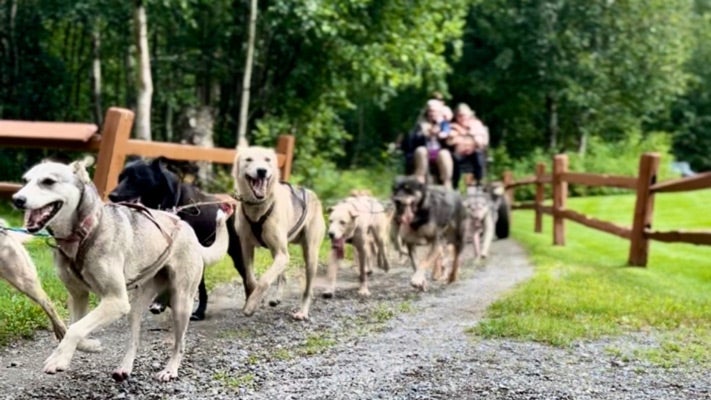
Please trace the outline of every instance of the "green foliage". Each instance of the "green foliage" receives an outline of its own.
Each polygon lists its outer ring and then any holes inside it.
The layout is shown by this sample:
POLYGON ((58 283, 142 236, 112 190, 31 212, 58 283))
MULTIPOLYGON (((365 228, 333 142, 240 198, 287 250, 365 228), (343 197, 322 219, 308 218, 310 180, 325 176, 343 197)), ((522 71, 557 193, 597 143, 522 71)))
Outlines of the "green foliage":
MULTIPOLYGON (((711 305, 711 271, 707 266, 709 248, 699 246, 652 242, 648 268, 624 267, 630 242, 572 223, 566 225, 566 247, 553 247, 550 242, 550 219, 545 219, 543 234, 533 234, 533 212, 517 211, 512 236, 522 242, 529 252, 536 268, 535 276, 508 296, 493 305, 482 323, 472 331, 487 337, 512 337, 539 341, 559 345, 567 345, 576 340, 654 329, 666 336, 660 347, 635 356, 659 360, 661 355, 675 355, 667 360, 676 363, 691 361, 711 365, 711 349, 696 345, 684 352, 674 351, 674 345, 684 338, 692 343, 705 343, 711 335, 711 325, 707 315, 711 305)), ((711 221, 705 212, 708 191, 658 195, 656 202, 654 224, 656 229, 695 229, 708 227, 711 221)), ((569 202, 570 208, 588 215, 625 225, 632 222, 634 195, 574 199, 569 202)))
POLYGON ((611 2, 604 0, 581 2, 555 1, 524 2, 507 0, 493 0, 474 5, 470 14, 464 39, 463 57, 456 65, 450 83, 455 99, 470 103, 492 127, 495 143, 503 139, 512 157, 519 158, 536 146, 553 146, 555 150, 577 148, 585 136, 596 133, 607 140, 617 139, 630 129, 637 129, 647 122, 665 119, 670 103, 685 90, 688 75, 682 67, 690 55, 693 42, 690 30, 692 13, 689 2, 684 0, 668 0, 611 2), (558 130, 555 145, 551 136, 557 126, 558 130))
MULTIPOLYGON (((618 140, 605 140, 598 136, 594 136, 589 139, 588 150, 584 155, 577 152, 567 152, 570 171, 603 174, 631 176, 637 176, 640 156, 647 152, 658 152, 661 156, 661 161, 659 169, 658 180, 664 180, 675 176, 669 166, 674 159, 671 153, 671 137, 668 133, 660 132, 654 132, 643 136, 638 130, 630 130, 618 140)), ((509 159, 502 148, 493 151, 494 162, 492 178, 496 179, 502 176, 503 171, 512 170, 515 179, 534 175, 536 164, 542 162, 546 164, 546 173, 552 173, 552 155, 547 154, 539 149, 534 149, 529 156, 518 160, 509 159)), ((588 187, 580 185, 569 185, 569 196, 577 196, 596 195, 629 192, 623 189, 595 187, 588 187)), ((532 184, 515 189, 516 200, 529 200, 534 198, 535 188, 532 184)), ((547 185, 547 191, 546 198, 550 198, 550 185, 547 185)))
POLYGON ((711 144, 711 73, 708 66, 711 61, 711 50, 708 45, 711 38, 711 14, 705 1, 696 1, 698 10, 694 17, 693 29, 696 42, 692 57, 685 66, 685 70, 693 76, 689 90, 677 101, 672 109, 672 116, 669 127, 676 132, 673 145, 674 154, 681 160, 689 162, 693 170, 704 171, 711 169, 711 157, 707 150, 711 144), (705 8, 702 4, 706 4, 705 8))

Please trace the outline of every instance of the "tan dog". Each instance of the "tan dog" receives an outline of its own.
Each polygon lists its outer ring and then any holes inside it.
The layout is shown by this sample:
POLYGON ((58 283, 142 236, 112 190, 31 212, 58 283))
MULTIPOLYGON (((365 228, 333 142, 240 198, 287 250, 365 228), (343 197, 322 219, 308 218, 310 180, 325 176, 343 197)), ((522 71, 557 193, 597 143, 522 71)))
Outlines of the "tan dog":
POLYGON ((261 302, 271 284, 277 279, 276 296, 268 303, 273 307, 280 303, 285 279, 284 274, 290 259, 288 243, 299 243, 303 250, 306 273, 306 280, 300 308, 293 316, 297 320, 308 319, 310 305, 312 301, 312 284, 316 273, 319 249, 324 238, 325 224, 321 202, 314 192, 303 188, 297 189, 288 184, 280 182, 276 153, 271 149, 259 147, 239 148, 234 164, 233 174, 237 196, 242 203, 236 219, 238 235, 241 239, 246 274, 250 286, 255 288, 247 300, 243 310, 244 314, 248 316, 252 315, 261 302), (254 249, 259 246, 268 248, 273 256, 273 263, 257 282, 255 282, 253 263, 254 259, 254 249))
POLYGON ((46 227, 58 244, 54 252, 55 267, 69 294, 69 308, 72 323, 60 343, 44 363, 44 372, 52 374, 68 369, 78 344, 93 332, 129 314, 131 337, 122 362, 112 375, 116 381, 126 380, 131 373, 139 342, 141 317, 154 297, 165 289, 170 289, 174 339, 172 353, 164 369, 156 375, 157 379, 165 381, 175 378, 182 359, 185 335, 195 294, 205 265, 215 263, 224 257, 228 244, 225 212, 218 212, 216 239, 210 247, 201 246, 192 228, 173 214, 134 206, 103 203, 86 170, 88 161, 84 160, 67 165, 53 162, 44 162, 36 165, 24 174, 25 185, 12 197, 16 207, 25 211, 25 228, 33 233, 46 227), (96 308, 89 311, 89 292, 95 293, 100 300, 96 308))
MULTIPOLYGON (((58 314, 51 301, 43 289, 38 278, 36 268, 29 254, 22 244, 32 238, 32 236, 1 229, 7 226, 6 221, 0 219, 0 277, 8 282, 14 287, 39 305, 50 319, 54 333, 57 339, 61 340, 66 332, 66 326, 58 314)), ((88 347, 87 350, 98 350, 98 346, 94 348, 88 347)), ((79 348, 83 349, 81 343, 79 348)))
POLYGON ((379 266, 387 272, 390 266, 387 257, 387 240, 389 233, 392 216, 378 200, 362 192, 356 192, 353 196, 346 198, 329 209, 329 218, 328 235, 332 242, 332 251, 328 269, 329 289, 322 295, 326 298, 331 298, 335 292, 337 273, 340 266, 340 261, 343 257, 345 243, 352 244, 356 252, 360 273, 360 285, 359 294, 365 296, 370 295, 367 283, 367 276, 372 269, 371 264, 375 258, 379 266))

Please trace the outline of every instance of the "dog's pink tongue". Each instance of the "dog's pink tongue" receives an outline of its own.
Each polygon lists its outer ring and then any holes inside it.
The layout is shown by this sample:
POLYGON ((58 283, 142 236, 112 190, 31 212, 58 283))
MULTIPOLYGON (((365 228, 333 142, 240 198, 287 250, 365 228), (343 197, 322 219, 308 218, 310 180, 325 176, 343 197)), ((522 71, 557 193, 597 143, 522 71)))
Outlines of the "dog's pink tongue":
POLYGON ((266 179, 262 178, 259 178, 252 180, 252 187, 254 191, 257 196, 264 196, 265 191, 266 187, 266 179))
POLYGON ((335 252, 336 254, 336 258, 340 260, 344 258, 344 248, 345 240, 344 238, 340 238, 332 241, 332 248, 335 252))
POLYGON ((48 215, 51 210, 47 208, 41 208, 43 209, 26 210, 24 216, 24 222, 25 228, 29 229, 33 229, 38 228, 44 218, 48 215))

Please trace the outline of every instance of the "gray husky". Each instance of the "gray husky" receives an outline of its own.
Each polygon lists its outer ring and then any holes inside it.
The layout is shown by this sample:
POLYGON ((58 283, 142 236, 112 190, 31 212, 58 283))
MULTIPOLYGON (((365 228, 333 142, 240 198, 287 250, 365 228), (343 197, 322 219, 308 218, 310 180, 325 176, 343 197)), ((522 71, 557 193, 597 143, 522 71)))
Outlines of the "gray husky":
POLYGON ((169 289, 171 294, 174 340, 171 356, 164 369, 155 376, 158 380, 167 381, 178 376, 184 345, 184 337, 189 320, 193 300, 205 265, 219 261, 226 253, 228 242, 224 212, 218 212, 218 228, 215 242, 208 248, 201 246, 192 228, 173 214, 134 206, 103 203, 86 170, 90 160, 81 160, 68 165, 54 162, 43 162, 33 167, 23 175, 24 185, 12 198, 16 207, 25 211, 25 227, 30 233, 46 228, 50 232, 57 244, 54 254, 55 265, 59 276, 69 293, 69 309, 72 322, 64 337, 44 365, 44 372, 51 374, 66 370, 69 366, 77 345, 92 332, 113 322, 125 315, 129 316, 131 335, 127 350, 120 365, 112 374, 114 380, 123 381, 131 374, 139 341, 141 317, 153 298, 162 290, 169 289), (89 292, 95 293, 100 301, 96 308, 89 312, 89 292))
POLYGON ((475 186, 467 187, 467 195, 464 201, 469 215, 469 227, 472 240, 474 247, 474 253, 477 260, 486 259, 489 254, 489 249, 494 238, 497 213, 496 206, 490 194, 481 187, 475 186))
POLYGON ((427 185, 414 177, 398 177, 393 186, 392 200, 395 205, 395 221, 399 227, 399 236, 406 247, 412 265, 415 272, 411 279, 411 286, 421 290, 426 290, 427 284, 425 276, 425 271, 430 265, 434 265, 433 278, 437 280, 441 272, 442 248, 447 245, 454 245, 454 256, 448 279, 449 284, 456 281, 458 276, 459 260, 464 243, 466 213, 461 196, 457 191, 440 186, 427 185), (425 261, 418 264, 414 257, 414 250, 416 245, 430 245, 430 251, 425 261))

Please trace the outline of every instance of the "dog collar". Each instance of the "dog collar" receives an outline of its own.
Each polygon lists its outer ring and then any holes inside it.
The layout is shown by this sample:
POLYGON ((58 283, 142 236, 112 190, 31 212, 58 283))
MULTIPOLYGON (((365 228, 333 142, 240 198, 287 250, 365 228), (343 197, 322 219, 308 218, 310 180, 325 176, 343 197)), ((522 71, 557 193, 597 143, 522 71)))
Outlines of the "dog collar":
POLYGON ((73 261, 75 261, 82 245, 86 239, 94 230, 98 224, 102 208, 102 204, 98 204, 78 225, 68 237, 61 238, 57 237, 54 238, 57 244, 57 248, 68 258, 73 261))
POLYGON ((247 199, 235 192, 235 193, 231 194, 231 197, 236 200, 244 204, 249 205, 259 205, 263 203, 268 199, 266 198, 265 198, 259 201, 249 200, 247 199))

